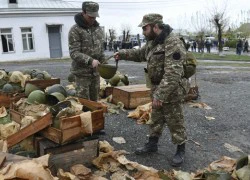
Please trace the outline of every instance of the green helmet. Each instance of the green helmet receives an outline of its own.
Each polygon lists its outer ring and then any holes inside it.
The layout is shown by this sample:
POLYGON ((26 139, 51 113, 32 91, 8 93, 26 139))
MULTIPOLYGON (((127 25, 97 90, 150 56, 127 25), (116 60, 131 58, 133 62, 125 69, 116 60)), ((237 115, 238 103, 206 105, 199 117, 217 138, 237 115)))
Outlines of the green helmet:
POLYGON ((65 100, 65 96, 62 94, 58 92, 53 92, 55 93, 52 93, 48 95, 47 96, 47 101, 49 105, 53 105, 57 104, 57 103, 65 100))
POLYGON ((40 73, 42 73, 42 71, 38 69, 33 69, 30 73, 32 79, 37 78, 37 75, 40 73))
POLYGON ((125 85, 129 85, 129 83, 128 76, 126 75, 122 75, 121 80, 125 85))
POLYGON ((21 71, 24 75, 30 75, 32 71, 33 70, 27 69, 25 69, 21 71))
POLYGON ((62 85, 58 84, 54 84, 54 85, 47 87, 46 92, 49 94, 51 94, 55 92, 58 92, 62 94, 66 97, 67 97, 67 93, 65 89, 62 85))
POLYGON ((35 90, 40 90, 37 86, 30 83, 27 83, 25 86, 25 95, 28 97, 30 93, 34 91, 35 90))
POLYGON ((32 91, 29 95, 27 99, 27 103, 30 104, 45 104, 46 102, 46 96, 44 92, 40 90, 34 90, 36 91, 32 91))
POLYGON ((6 93, 10 93, 14 92, 14 89, 12 85, 8 83, 4 85, 2 91, 6 93))
POLYGON ((43 80, 44 80, 44 74, 40 72, 36 74, 34 78, 34 79, 43 80))
POLYGON ((42 72, 44 76, 44 80, 46 80, 51 79, 51 75, 47 72, 46 71, 42 71, 42 72))
POLYGON ((105 64, 101 64, 97 66, 99 67, 97 68, 101 77, 105 79, 109 79, 113 77, 116 73, 117 67, 113 65, 105 64))
POLYGON ((68 82, 75 82, 75 74, 74 76, 71 72, 68 76, 68 82))
POLYGON ((67 90, 67 95, 70 96, 75 96, 76 94, 76 90, 74 89, 71 89, 67 90))
POLYGON ((120 82, 116 85, 119 86, 125 86, 125 85, 122 81, 118 81, 120 82))
POLYGON ((1 69, 0 72, 0 79, 4 79, 7 75, 6 71, 1 69))
POLYGON ((112 86, 116 86, 119 82, 120 80, 120 76, 117 74, 115 74, 109 81, 109 82, 112 86))
POLYGON ((18 91, 17 92, 23 91, 23 89, 20 82, 19 83, 15 83, 11 82, 8 84, 11 84, 14 89, 14 91, 18 91))
POLYGON ((6 80, 2 79, 0 79, 0 89, 4 88, 2 87, 8 82, 6 80))

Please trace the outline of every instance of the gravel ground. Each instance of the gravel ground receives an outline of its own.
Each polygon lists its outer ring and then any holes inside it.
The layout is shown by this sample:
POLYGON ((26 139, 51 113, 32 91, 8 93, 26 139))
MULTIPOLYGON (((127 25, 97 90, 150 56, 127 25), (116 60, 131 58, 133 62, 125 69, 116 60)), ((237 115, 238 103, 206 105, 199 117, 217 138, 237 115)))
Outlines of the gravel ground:
MULTIPOLYGON (((230 152, 223 144, 228 143, 239 148, 246 154, 250 154, 250 128, 249 124, 250 110, 249 112, 250 96, 249 90, 250 84, 250 68, 237 68, 229 66, 225 67, 199 66, 197 74, 197 82, 200 92, 200 98, 198 101, 203 102, 212 107, 211 111, 197 108, 192 108, 185 104, 185 116, 187 132, 189 141, 187 142, 185 163, 180 169, 189 172, 194 172, 199 169, 207 167, 212 161, 220 159, 221 156, 227 156, 237 158, 243 154, 239 152, 230 152), (215 120, 208 121, 204 116, 213 116, 215 120), (195 143, 196 141, 200 146, 195 143)), ((106 114, 105 123, 105 134, 99 136, 101 140, 106 140, 117 149, 123 149, 131 153, 126 157, 133 161, 159 169, 171 170, 170 164, 171 159, 175 152, 175 146, 171 143, 168 128, 165 129, 159 143, 159 151, 155 154, 140 156, 134 154, 134 150, 138 147, 143 145, 147 139, 148 130, 146 125, 137 125, 135 120, 126 118, 128 112, 122 112, 118 115, 106 114), (124 144, 118 144, 112 141, 112 137, 118 137, 123 136, 127 142, 124 144)), ((55 60, 51 61, 41 61, 17 63, 1 63, 1 69, 6 69, 7 71, 39 68, 37 69, 45 70, 54 76, 61 79, 61 84, 66 85, 71 61, 66 61, 55 60)), ((143 71, 144 63, 140 63, 120 61, 118 67, 119 71, 129 75, 130 84, 141 84, 145 83, 143 71)), ((115 63, 111 59, 110 63, 115 63)))

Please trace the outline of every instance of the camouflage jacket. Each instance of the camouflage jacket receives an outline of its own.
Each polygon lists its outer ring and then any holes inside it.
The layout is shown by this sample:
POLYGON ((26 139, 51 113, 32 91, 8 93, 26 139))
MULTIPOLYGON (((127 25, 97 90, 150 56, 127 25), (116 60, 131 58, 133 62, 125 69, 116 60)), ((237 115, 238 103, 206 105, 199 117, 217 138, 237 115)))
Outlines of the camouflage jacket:
POLYGON ((122 59, 136 61, 140 62, 143 61, 147 61, 147 65, 148 75, 151 81, 152 85, 152 96, 157 99, 165 103, 169 103, 182 101, 185 93, 186 93, 186 89, 185 89, 187 81, 183 76, 184 75, 183 68, 183 63, 186 57, 186 50, 182 41, 171 33, 170 32, 162 31, 161 35, 154 40, 146 42, 148 43, 140 49, 119 50, 119 52, 122 59))
POLYGON ((97 70, 92 68, 92 63, 93 59, 96 59, 100 61, 100 62, 104 61, 104 51, 103 46, 104 38, 104 34, 97 21, 93 26, 89 27, 87 26, 83 17, 81 13, 75 15, 75 20, 76 24, 72 26, 70 30, 68 35, 69 47, 70 56, 72 60, 71 69, 72 74, 79 76, 87 76, 98 75, 97 70))

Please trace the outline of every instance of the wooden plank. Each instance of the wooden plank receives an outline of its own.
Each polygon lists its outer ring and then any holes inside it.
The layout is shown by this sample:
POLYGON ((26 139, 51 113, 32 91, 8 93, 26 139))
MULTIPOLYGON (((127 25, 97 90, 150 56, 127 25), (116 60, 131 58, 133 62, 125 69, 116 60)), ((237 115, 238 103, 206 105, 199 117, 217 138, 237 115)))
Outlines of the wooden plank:
POLYGON ((81 103, 81 104, 86 106, 92 110, 97 110, 101 109, 104 111, 102 112, 107 112, 107 106, 101 103, 100 103, 93 101, 81 98, 78 98, 81 103))
POLYGON ((98 140, 94 140, 90 141, 87 141, 83 143, 83 147, 81 149, 70 151, 65 153, 57 154, 52 154, 49 159, 49 168, 53 175, 55 176, 59 168, 63 169, 65 171, 69 172, 71 167, 74 165, 78 164, 82 164, 88 167, 92 165, 92 161, 98 156, 98 140))
POLYGON ((34 122, 31 124, 25 127, 14 134, 8 137, 7 140, 7 144, 8 148, 11 147, 16 144, 20 142, 25 139, 31 135, 32 135, 47 127, 48 125, 52 124, 52 117, 51 113, 49 113, 34 122))
POLYGON ((118 104, 116 103, 121 102, 123 103, 125 108, 127 109, 131 109, 135 108, 140 105, 143 105, 152 101, 151 100, 150 94, 151 92, 149 88, 147 88, 145 84, 141 85, 133 85, 127 86, 115 87, 113 90, 113 100, 112 98, 113 103, 118 104))
POLYGON ((59 144, 55 143, 54 142, 49 140, 45 138, 46 139, 44 139, 38 142, 40 143, 38 143, 39 149, 39 156, 44 156, 42 155, 48 154, 47 151, 48 148, 53 148, 58 147, 59 144))
POLYGON ((0 170, 3 165, 6 159, 6 155, 4 154, 0 154, 0 170))
POLYGON ((62 139, 61 144, 64 144, 73 140, 75 140, 81 138, 83 135, 81 130, 81 126, 77 127, 75 127, 68 129, 62 130, 62 139))
POLYGON ((75 127, 80 127, 81 125, 81 119, 79 115, 74 116, 65 118, 62 118, 60 121, 60 129, 63 130, 75 127))
POLYGON ((150 89, 146 87, 146 84, 137 84, 139 85, 134 85, 124 86, 114 87, 115 89, 119 89, 123 91, 130 92, 137 92, 144 91, 142 92, 146 91, 150 91, 150 89))
POLYGON ((37 157, 41 156, 40 155, 40 149, 39 142, 46 139, 45 138, 45 137, 35 135, 33 139, 33 145, 36 152, 37 157))
POLYGON ((54 142, 58 143, 59 145, 62 141, 62 134, 61 130, 57 129, 53 127, 47 127, 47 128, 39 132, 41 135, 49 139, 54 142))
POLYGON ((92 140, 97 140, 97 138, 94 138, 90 139, 79 139, 79 140, 72 143, 67 144, 63 145, 60 145, 54 142, 47 139, 43 139, 42 141, 39 141, 39 144, 40 152, 42 152, 44 153, 39 155, 41 156, 47 154, 59 154, 75 150, 80 149, 84 147, 89 148, 85 145, 89 142, 86 142, 92 140))
POLYGON ((53 79, 43 80, 34 80, 26 81, 25 85, 26 84, 29 83, 35 85, 39 88, 44 89, 55 84, 60 84, 60 79, 58 78, 51 78, 53 79))
POLYGON ((113 94, 113 88, 115 87, 110 86, 112 87, 106 87, 105 90, 105 97, 107 97, 113 94))
POLYGON ((23 93, 5 93, 1 91, 0 92, 0 107, 3 106, 7 108, 8 108, 12 105, 11 104, 14 100, 16 101, 25 96, 25 94, 23 93))
POLYGON ((24 115, 12 109, 11 108, 9 112, 10 114, 10 119, 18 123, 19 124, 21 124, 21 120, 25 117, 24 115))
POLYGON ((104 115, 102 110, 95 110, 97 111, 93 111, 91 114, 92 121, 93 120, 103 118, 104 120, 104 115))

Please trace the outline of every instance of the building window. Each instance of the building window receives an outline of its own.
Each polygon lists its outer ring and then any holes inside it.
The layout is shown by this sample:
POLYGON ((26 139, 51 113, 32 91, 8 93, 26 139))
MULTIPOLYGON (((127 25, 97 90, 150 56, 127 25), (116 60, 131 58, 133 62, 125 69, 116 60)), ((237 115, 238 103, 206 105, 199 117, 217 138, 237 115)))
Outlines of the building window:
POLYGON ((10 5, 11 4, 15 3, 16 5, 17 1, 18 0, 9 0, 10 5))
POLYGON ((1 29, 1 36, 2 46, 3 52, 14 52, 14 48, 12 35, 11 30, 10 28, 6 29, 1 29))
POLYGON ((22 40, 23 46, 23 50, 26 51, 34 50, 34 46, 33 39, 32 29, 30 28, 21 28, 22 40))

